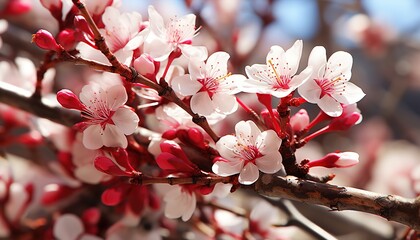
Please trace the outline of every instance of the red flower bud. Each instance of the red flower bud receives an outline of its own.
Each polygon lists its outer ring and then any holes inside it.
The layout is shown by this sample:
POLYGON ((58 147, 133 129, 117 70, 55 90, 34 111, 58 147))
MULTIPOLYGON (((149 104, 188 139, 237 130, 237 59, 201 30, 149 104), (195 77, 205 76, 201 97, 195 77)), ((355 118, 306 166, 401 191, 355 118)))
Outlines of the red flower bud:
POLYGON ((309 167, 309 168, 317 166, 329 168, 341 168, 350 167, 356 165, 359 161, 359 156, 357 153, 353 152, 343 152, 339 153, 330 153, 318 160, 311 161, 305 164, 309 167))
POLYGON ((80 111, 84 109, 84 106, 73 92, 69 90, 65 89, 61 90, 57 93, 57 99, 60 104, 64 107, 69 109, 73 109, 80 110, 80 111))
POLYGON ((9 0, 3 11, 3 13, 11 15, 14 15, 23 14, 31 10, 32 9, 32 5, 30 1, 28 0, 9 0))
POLYGON ((65 29, 59 33, 57 38, 60 45, 66 50, 68 50, 73 49, 76 43, 75 31, 72 29, 65 29))
POLYGON ((46 50, 60 51, 61 49, 61 47, 60 47, 51 33, 45 30, 41 29, 36 33, 32 35, 32 42, 33 42, 39 47, 46 50))

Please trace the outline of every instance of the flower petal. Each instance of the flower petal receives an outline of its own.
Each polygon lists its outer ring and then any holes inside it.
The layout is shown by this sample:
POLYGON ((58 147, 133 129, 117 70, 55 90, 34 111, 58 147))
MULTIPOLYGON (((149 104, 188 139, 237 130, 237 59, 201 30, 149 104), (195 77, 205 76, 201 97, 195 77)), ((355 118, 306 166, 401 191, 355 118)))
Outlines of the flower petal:
POLYGON ((331 55, 332 56, 328 59, 327 68, 324 77, 331 80, 340 77, 347 80, 348 81, 351 77, 351 71, 353 60, 352 56, 348 53, 343 51, 338 51, 331 55))
POLYGON ((277 151, 278 152, 273 152, 256 159, 256 164, 259 170, 260 170, 265 173, 272 174, 278 172, 282 167, 282 158, 281 154, 277 151))
POLYGON ((129 109, 124 107, 121 107, 117 109, 117 110, 114 114, 111 119, 115 124, 125 135, 129 135, 133 133, 136 129, 138 125, 139 119, 139 118, 136 113, 129 109))
POLYGON ((258 135, 255 144, 260 152, 263 154, 268 154, 272 152, 278 152, 282 141, 280 137, 279 138, 276 132, 272 130, 267 130, 258 135))
POLYGON ((222 137, 218 140, 216 144, 216 148, 220 155, 222 157, 228 160, 233 161, 237 159, 237 155, 234 153, 234 149, 236 149, 238 145, 238 138, 232 135, 227 135, 222 137))
POLYGON ((324 47, 320 46, 315 46, 312 50, 309 56, 308 65, 312 67, 314 71, 312 75, 313 78, 323 79, 325 71, 325 66, 327 62, 326 55, 326 51, 324 47))
POLYGON ((257 166, 252 163, 249 163, 245 165, 245 166, 241 171, 238 179, 241 184, 248 185, 253 184, 259 177, 259 171, 257 167, 257 166))
POLYGON ((112 124, 106 124, 103 132, 102 139, 103 145, 107 146, 108 147, 119 147, 126 148, 128 144, 127 140, 125 136, 121 130, 119 128, 112 124))
POLYGON ((253 121, 242 121, 236 124, 235 127, 235 132, 239 143, 244 145, 246 146, 251 145, 255 145, 257 138, 261 133, 260 129, 259 129, 253 121))
POLYGON ((187 208, 182 215, 182 219, 184 222, 189 220, 193 214, 195 210, 196 206, 196 197, 194 193, 192 193, 187 196, 186 199, 186 203, 185 201, 187 208))
POLYGON ((215 110, 211 99, 207 92, 198 92, 197 94, 193 95, 190 102, 192 111, 199 114, 204 116, 208 116, 215 112, 215 110))
POLYGON ((82 166, 75 169, 74 172, 75 176, 82 181, 86 183, 93 184, 98 184, 105 176, 105 175, 99 172, 93 165, 94 164, 89 164, 82 166))
POLYGON ((207 59, 206 66, 206 72, 208 76, 216 79, 227 75, 227 66, 228 60, 230 57, 229 53, 223 52, 215 52, 207 59))
POLYGON ((326 95, 318 101, 318 105, 321 109, 323 111, 328 115, 332 117, 337 117, 341 115, 343 111, 343 109, 340 103, 333 98, 328 95, 326 95))
POLYGON ((191 75, 187 74, 186 75, 178 76, 174 78, 173 78, 171 83, 174 90, 176 92, 182 95, 183 96, 191 96, 195 94, 200 90, 202 86, 199 82, 191 80, 190 76, 191 75))
POLYGON ((314 80, 310 79, 307 81, 298 88, 298 91, 301 97, 302 97, 307 101, 313 103, 317 103, 320 99, 321 92, 321 88, 319 86, 314 80))
POLYGON ((216 174, 220 176, 230 176, 238 173, 242 171, 241 170, 243 166, 243 161, 232 162, 218 161, 214 163, 212 167, 212 171, 216 174))
POLYGON ((293 45, 293 46, 286 51, 284 57, 284 61, 285 65, 282 67, 286 67, 287 71, 284 73, 288 73, 290 77, 291 76, 295 75, 299 66, 299 64, 302 52, 303 46, 303 41, 301 40, 297 40, 293 45))
POLYGON ((338 101, 343 104, 352 104, 357 102, 361 100, 365 95, 361 88, 350 82, 346 82, 348 83, 345 83, 345 91, 341 92, 333 92, 335 93, 331 96, 334 98, 338 101))
POLYGON ((83 137, 82 141, 84 146, 88 149, 92 149, 93 150, 101 148, 103 146, 102 137, 103 132, 102 131, 101 126, 97 124, 98 125, 92 125, 86 128, 83 132, 83 137))
POLYGON ((115 85, 110 87, 105 91, 106 95, 107 107, 113 111, 117 111, 116 110, 127 102, 128 97, 125 89, 123 85, 115 85))
POLYGON ((227 115, 232 113, 236 111, 238 108, 238 104, 236 100, 235 96, 226 94, 225 94, 218 93, 214 94, 212 99, 213 105, 216 111, 219 113, 227 115))
POLYGON ((193 58, 195 60, 203 61, 207 58, 208 54, 207 48, 203 46, 194 46, 187 44, 181 44, 177 46, 181 49, 181 50, 184 55, 189 58, 193 58))
POLYGON ((152 32, 156 35, 160 37, 166 36, 166 33, 164 21, 162 17, 155 9, 151 4, 148 8, 149 20, 149 26, 152 32))
POLYGON ((174 50, 174 45, 172 44, 167 43, 164 39, 158 37, 154 34, 153 33, 149 33, 144 43, 144 52, 149 54, 155 61, 163 61, 168 58, 169 54, 174 50))

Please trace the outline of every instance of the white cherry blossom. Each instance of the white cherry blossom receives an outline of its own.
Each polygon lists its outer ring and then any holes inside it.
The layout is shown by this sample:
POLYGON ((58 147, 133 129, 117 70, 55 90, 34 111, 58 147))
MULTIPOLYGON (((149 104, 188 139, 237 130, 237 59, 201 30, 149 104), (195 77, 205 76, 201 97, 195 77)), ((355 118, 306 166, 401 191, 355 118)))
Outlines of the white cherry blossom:
MULTIPOLYGON (((141 46, 148 31, 145 29, 146 25, 142 22, 142 17, 138 12, 126 13, 122 13, 116 8, 111 6, 106 8, 102 16, 102 20, 106 28, 100 30, 100 31, 104 37, 107 44, 118 60, 127 65, 130 65, 133 57, 133 52, 141 46)), ((104 63, 109 64, 108 60, 105 57, 98 49, 94 49, 84 42, 80 42, 77 47, 82 57, 104 63)))
POLYGON ((235 129, 236 135, 234 136, 230 135, 224 136, 216 143, 216 148, 223 160, 216 161, 212 168, 213 172, 221 176, 229 176, 239 173, 239 182, 248 185, 253 183, 259 178, 259 170, 270 174, 275 173, 282 168, 282 157, 279 151, 281 140, 273 130, 269 130, 262 132, 253 121, 242 121, 236 124, 235 129))
POLYGON ((299 65, 302 52, 303 44, 302 40, 297 40, 291 48, 285 51, 279 46, 272 46, 266 58, 266 64, 255 64, 251 66, 247 66, 245 69, 249 79, 244 83, 242 91, 253 93, 270 94, 278 98, 284 97, 288 95, 306 81, 308 80, 312 72, 312 68, 310 67, 305 68, 300 74, 296 75, 299 65))
POLYGON ((189 14, 182 17, 173 17, 166 21, 162 17, 155 9, 152 5, 148 8, 150 27, 150 32, 146 39, 145 44, 144 51, 152 56, 157 61, 162 61, 168 58, 169 54, 173 51, 179 49, 186 57, 194 57, 203 60, 207 58, 207 49, 202 46, 191 46, 192 40, 197 34, 198 29, 195 28, 195 24, 196 16, 193 14, 189 14))
POLYGON ((191 96, 191 108, 194 112, 205 116, 209 116, 214 113, 217 113, 225 115, 230 114, 236 111, 238 107, 238 104, 234 95, 240 91, 239 86, 245 79, 244 75, 237 74, 231 75, 227 70, 227 63, 230 56, 225 52, 216 52, 209 57, 206 62, 194 59, 189 62, 189 74, 174 78, 172 81, 172 88, 178 93, 183 96, 191 96))
POLYGON ((177 218, 181 217, 183 221, 189 220, 194 212, 196 205, 196 197, 194 192, 183 188, 182 186, 174 185, 175 186, 170 186, 170 190, 166 193, 163 199, 166 204, 164 212, 166 217, 171 218, 177 218))
POLYGON ((326 57, 326 51, 324 47, 316 46, 312 51, 309 57, 308 65, 313 67, 314 70, 309 81, 308 81, 298 89, 300 95, 309 102, 315 103, 327 114, 333 117, 337 117, 341 115, 343 111, 342 104, 353 104, 362 99, 365 95, 363 91, 354 84, 349 82, 351 75, 351 71, 353 60, 352 56, 346 52, 340 51, 333 53, 327 62, 326 57))

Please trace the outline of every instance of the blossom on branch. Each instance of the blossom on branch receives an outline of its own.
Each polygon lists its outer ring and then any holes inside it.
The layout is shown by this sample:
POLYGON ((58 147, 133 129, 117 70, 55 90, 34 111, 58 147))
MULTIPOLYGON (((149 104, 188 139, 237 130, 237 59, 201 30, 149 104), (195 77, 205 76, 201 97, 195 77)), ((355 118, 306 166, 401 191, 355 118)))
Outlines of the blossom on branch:
POLYGON ((324 47, 316 46, 312 51, 309 57, 308 65, 313 67, 314 71, 313 71, 309 81, 308 81, 298 89, 300 95, 309 102, 315 103, 326 113, 330 116, 335 117, 340 116, 343 111, 342 103, 346 105, 355 103, 362 99, 365 95, 361 89, 349 81, 351 77, 351 71, 353 60, 352 56, 349 53, 341 51, 336 52, 329 58, 327 63, 326 56, 326 51, 324 47))
POLYGON ((225 52, 216 52, 209 57, 206 62, 195 59, 191 59, 188 68, 190 74, 177 77, 172 80, 172 86, 175 91, 184 96, 191 96, 191 107, 192 111, 201 115, 209 116, 215 113, 226 115, 234 112, 238 109, 238 104, 234 95, 240 91, 239 87, 245 79, 244 75, 237 74, 231 75, 227 70, 227 62, 230 56, 225 52))
POLYGON ((288 95, 306 81, 308 80, 312 72, 312 67, 305 68, 300 74, 296 75, 302 52, 303 44, 301 40, 297 40, 291 48, 286 51, 284 51, 282 47, 276 45, 272 46, 266 58, 266 64, 255 64, 251 66, 247 66, 245 70, 249 78, 244 85, 242 91, 253 93, 270 94, 278 98, 284 97, 288 95))
POLYGON ((255 182, 259 176, 259 170, 265 173, 272 174, 278 172, 282 167, 282 157, 279 151, 280 146, 282 141, 273 130, 269 130, 262 132, 253 121, 241 121, 235 125, 235 136, 230 135, 224 136, 216 143, 216 147, 221 157, 217 158, 212 168, 213 172, 221 176, 228 176, 240 173, 239 174, 239 182, 243 184, 249 185, 255 182))
POLYGON ((150 32, 145 41, 144 51, 152 56, 157 61, 162 61, 168 58, 168 57, 171 52, 180 50, 186 57, 193 57, 202 60, 206 59, 208 55, 206 47, 202 46, 191 46, 192 38, 196 36, 198 31, 195 27, 196 16, 193 14, 189 14, 182 17, 175 17, 171 18, 165 22, 161 15, 157 12, 153 6, 149 6, 148 10, 150 26, 150 32))
POLYGON ((57 93, 57 99, 63 107, 82 111, 82 115, 86 120, 82 123, 83 127, 83 143, 86 148, 91 149, 98 149, 103 146, 112 147, 119 147, 126 148, 128 144, 126 137, 123 135, 129 135, 133 133, 137 127, 140 118, 130 109, 123 106, 127 101, 127 94, 125 88, 121 85, 116 85, 105 88, 97 84, 92 83, 83 87, 78 99, 72 91, 64 89, 57 93))

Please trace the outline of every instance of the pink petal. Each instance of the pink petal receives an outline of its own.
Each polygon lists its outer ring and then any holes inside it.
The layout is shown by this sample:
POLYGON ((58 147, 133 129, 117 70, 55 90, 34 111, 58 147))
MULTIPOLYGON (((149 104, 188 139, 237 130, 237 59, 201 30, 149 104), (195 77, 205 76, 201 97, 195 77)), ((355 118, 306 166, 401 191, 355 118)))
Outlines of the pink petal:
POLYGON ((216 78, 227 75, 227 66, 228 60, 230 57, 228 53, 224 52, 215 52, 207 59, 206 66, 206 72, 210 78, 211 77, 216 78))
POLYGON ((126 91, 126 90, 123 85, 116 85, 111 87, 110 87, 104 92, 106 92, 106 96, 107 106, 108 108, 114 111, 121 107, 122 106, 127 102, 128 97, 126 91))
POLYGON ((208 116, 215 112, 215 110, 211 100, 207 92, 198 92, 197 94, 193 95, 190 102, 192 111, 199 114, 204 116, 208 116))
POLYGON ((101 198, 102 203, 108 206, 115 206, 119 204, 122 200, 124 196, 121 188, 108 188, 102 193, 101 198))
POLYGON ((73 240, 78 239, 79 236, 85 232, 83 224, 80 219, 76 216, 72 214, 65 214, 61 216, 60 216, 56 222, 55 223, 53 229, 53 234, 57 239, 62 240, 73 240))
POLYGON ((236 99, 235 96, 226 94, 217 93, 213 95, 212 101, 215 108, 218 113, 225 114, 225 115, 230 114, 234 112, 238 109, 238 104, 236 99))
POLYGON ((95 158, 94 163, 95 168, 99 170, 100 171, 113 176, 130 176, 132 175, 124 171, 118 166, 116 165, 117 164, 107 157, 103 156, 97 156, 99 157, 95 158))
POLYGON ((259 171, 257 167, 257 166, 252 163, 249 163, 245 165, 245 166, 241 171, 238 179, 241 184, 248 185, 253 184, 259 177, 259 171))
POLYGON ((325 68, 327 62, 326 55, 326 51, 324 47, 320 46, 315 46, 312 50, 309 56, 308 65, 312 67, 314 72, 313 71, 312 77, 315 78, 322 79, 324 78, 325 68))
POLYGON ((86 128, 83 132, 83 137, 82 141, 84 146, 89 149, 96 150, 94 149, 98 149, 103 146, 102 137, 102 130, 100 126, 101 125, 90 125, 90 126, 86 128))
POLYGON ((5 209, 7 218, 12 221, 15 221, 25 204, 29 198, 29 196, 22 185, 17 183, 13 183, 10 185, 9 192, 9 200, 7 201, 5 209))
POLYGON ((188 164, 183 160, 177 157, 172 154, 166 152, 162 152, 156 159, 156 162, 161 169, 177 173, 178 172, 184 172, 191 173, 195 172, 199 168, 195 168, 190 164, 188 164))
POLYGON ((119 128, 112 124, 106 124, 103 133, 102 137, 103 145, 107 146, 108 147, 119 147, 126 148, 128 144, 127 140, 125 136, 121 130, 119 128))
POLYGON ((241 170, 243 166, 243 161, 232 162, 218 161, 214 163, 212 167, 212 171, 216 174, 220 176, 230 176, 238 173, 242 171, 241 170))
POLYGON ((278 152, 273 152, 256 159, 255 163, 259 170, 260 170, 265 173, 272 174, 278 172, 282 167, 282 158, 281 154, 277 151, 278 152))
POLYGON ((139 121, 139 118, 136 113, 135 113, 131 110, 127 108, 122 107, 117 109, 117 110, 112 117, 112 119, 115 124, 125 135, 129 135, 133 133, 136 129, 138 125, 139 121))
POLYGON ((343 111, 343 109, 340 103, 333 98, 327 95, 326 95, 318 101, 318 105, 321 109, 323 111, 328 115, 332 117, 337 117, 341 115, 343 111))

